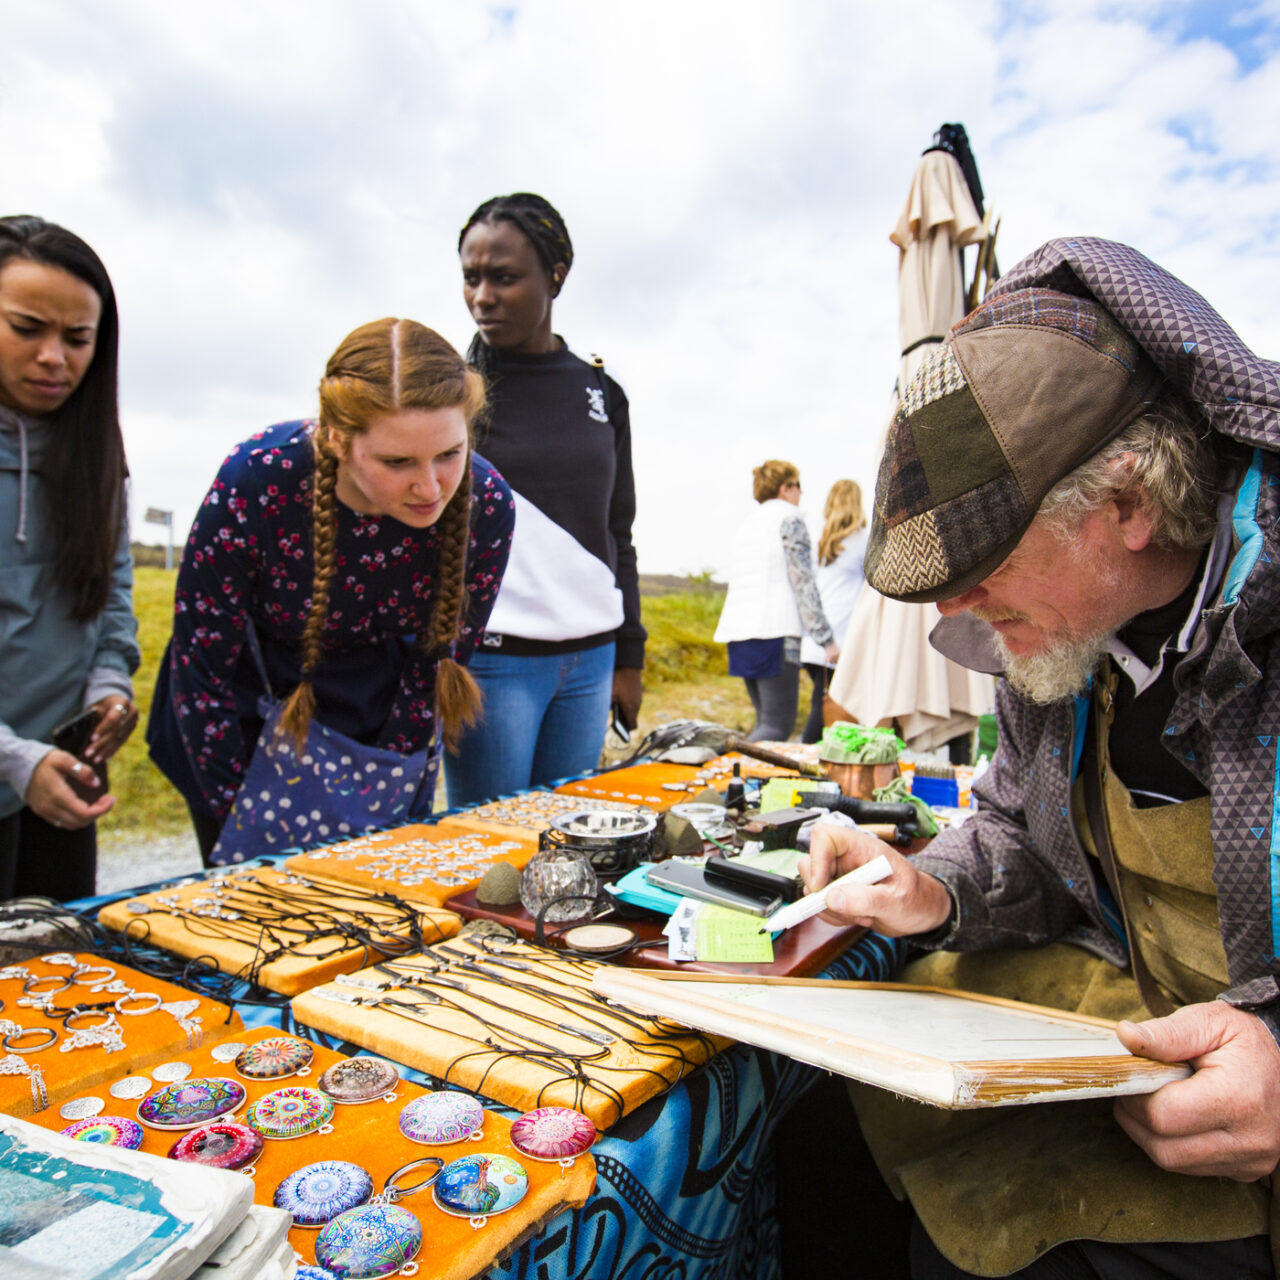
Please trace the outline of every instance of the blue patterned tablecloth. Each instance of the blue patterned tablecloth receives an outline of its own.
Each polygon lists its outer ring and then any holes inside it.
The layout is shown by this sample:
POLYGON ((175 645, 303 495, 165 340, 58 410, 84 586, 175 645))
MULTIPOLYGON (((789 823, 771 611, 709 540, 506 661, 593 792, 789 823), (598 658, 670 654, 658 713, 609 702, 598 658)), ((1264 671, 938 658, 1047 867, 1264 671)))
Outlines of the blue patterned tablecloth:
MULTIPOLYGON (((598 1171, 597 1188, 582 1208, 561 1213, 536 1237, 486 1274, 492 1280, 776 1280, 781 1275, 775 1210, 774 1141, 780 1122, 820 1076, 816 1069, 774 1054, 738 1045, 723 1053, 616 1124, 592 1148, 598 1171)), ((856 980, 888 980, 901 967, 907 950, 902 942, 870 934, 844 953, 820 976, 856 980)), ((338 1043, 293 1022, 287 1003, 253 1001, 245 988, 237 1007, 247 1026, 278 1026, 352 1054, 361 1051, 358 1046, 338 1043)), ((113 895, 69 905, 90 918, 102 903, 125 895, 113 895)), ((405 1077, 428 1083, 430 1078, 406 1068, 405 1077)))

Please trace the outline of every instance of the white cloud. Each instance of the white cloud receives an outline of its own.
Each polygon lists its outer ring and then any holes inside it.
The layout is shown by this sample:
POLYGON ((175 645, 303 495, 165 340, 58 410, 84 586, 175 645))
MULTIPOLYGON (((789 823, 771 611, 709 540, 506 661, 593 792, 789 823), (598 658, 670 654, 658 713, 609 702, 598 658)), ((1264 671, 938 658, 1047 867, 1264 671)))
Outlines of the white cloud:
POLYGON ((1132 242, 1197 286, 1264 353, 1280 344, 1266 279, 1275 279, 1280 182, 1269 136, 1280 85, 1276 4, 1237 6, 1214 23, 1202 5, 923 0, 916 4, 653 3, 627 6, 553 0, 485 7, 459 0, 354 6, 333 0, 164 4, 158 0, 48 1, 6 14, 6 56, 0 70, 0 170, 7 209, 43 212, 85 235, 109 263, 123 306, 123 398, 137 506, 173 506, 183 527, 229 446, 270 420, 309 413, 324 357, 350 327, 381 314, 413 314, 464 345, 471 331, 459 294, 454 247, 458 228, 477 202, 500 191, 538 189, 563 209, 579 253, 556 322, 577 349, 602 352, 633 400, 641 567, 655 571, 723 567, 755 462, 780 455, 800 465, 814 510, 831 479, 850 474, 869 487, 897 358, 896 252, 887 240, 919 153, 942 120, 967 123, 989 197, 1005 217, 1000 258, 1007 265, 1055 234, 1102 234, 1132 242))

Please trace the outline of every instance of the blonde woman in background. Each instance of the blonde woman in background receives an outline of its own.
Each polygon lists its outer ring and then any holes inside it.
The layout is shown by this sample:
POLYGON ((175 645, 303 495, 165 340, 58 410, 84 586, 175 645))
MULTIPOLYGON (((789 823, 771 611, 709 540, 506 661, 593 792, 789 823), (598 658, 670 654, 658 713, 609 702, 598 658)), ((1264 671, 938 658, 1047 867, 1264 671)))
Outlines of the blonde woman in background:
MULTIPOLYGON (((816 577, 823 609, 838 641, 844 638, 855 605, 864 584, 863 562, 868 534, 868 524, 864 512, 860 486, 850 478, 835 481, 828 493, 824 509, 824 522, 818 542, 818 567, 816 577)), ((801 645, 801 661, 813 684, 812 702, 802 741, 811 744, 821 739, 823 727, 823 699, 834 663, 810 635, 805 635, 801 645)))
POLYGON ((799 690, 801 636, 807 632, 822 647, 826 661, 834 664, 839 655, 833 631, 824 613, 817 584, 809 534, 798 508, 802 492, 798 470, 790 463, 775 458, 753 469, 753 492, 757 505, 738 529, 725 602, 714 639, 729 646, 729 673, 743 678, 757 718, 749 741, 787 741, 794 730, 799 690))

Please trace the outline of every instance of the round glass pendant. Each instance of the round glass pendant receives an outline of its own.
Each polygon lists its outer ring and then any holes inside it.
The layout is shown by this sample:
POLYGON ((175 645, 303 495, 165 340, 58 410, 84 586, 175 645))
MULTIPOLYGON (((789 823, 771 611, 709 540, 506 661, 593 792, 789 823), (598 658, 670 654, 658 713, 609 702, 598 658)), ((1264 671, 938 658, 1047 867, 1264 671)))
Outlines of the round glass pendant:
POLYGON ((318 1087, 338 1104, 361 1104, 392 1096, 400 1081, 399 1073, 392 1064, 379 1058, 360 1056, 341 1060, 330 1067, 318 1078, 318 1087))
POLYGON ((271 1080, 309 1073, 309 1065, 314 1055, 314 1048, 306 1042, 292 1037, 278 1036, 267 1038, 244 1047, 234 1060, 234 1067, 240 1075, 252 1080, 271 1080))
POLYGON ((264 1138, 284 1140, 298 1138, 326 1130, 334 1114, 335 1104, 329 1097, 315 1089, 294 1086, 280 1089, 266 1095, 253 1104, 246 1113, 245 1122, 264 1138))
POLYGON ((589 1118, 575 1109, 563 1107, 542 1107, 525 1113, 513 1122, 510 1133, 511 1144, 524 1156, 540 1161, 572 1163, 575 1158, 590 1149, 597 1136, 597 1130, 589 1118))
POLYGON ((223 1121, 206 1125, 185 1134, 175 1142, 168 1152, 169 1158, 181 1161, 199 1163, 222 1169, 235 1170, 241 1169, 256 1160, 264 1146, 263 1137, 243 1124, 223 1121))
POLYGON ((413 1100, 400 1112, 399 1125, 401 1133, 413 1142, 429 1145, 446 1144, 468 1140, 480 1133, 484 1120, 484 1110, 478 1099, 462 1091, 443 1090, 427 1093, 413 1100))
POLYGON ((81 1141, 136 1150, 141 1146, 144 1135, 143 1127, 130 1118, 100 1115, 90 1118, 79 1120, 61 1130, 62 1135, 81 1141))
POLYGON ((560 923, 590 916, 597 889, 597 877, 587 857, 580 851, 555 847, 542 850, 533 856, 522 871, 520 882, 520 900, 525 910, 535 919, 546 908, 543 919, 548 923, 560 923), (560 898, 572 898, 568 901, 556 902, 560 898))
POLYGON ((394 1204, 364 1205, 341 1214, 322 1229, 316 1241, 315 1256, 318 1265, 344 1280, 370 1280, 391 1275, 413 1259, 421 1248, 423 1237, 422 1226, 414 1214, 394 1204))
POLYGON ((326 1225, 339 1215, 367 1202, 373 1192, 372 1177, 361 1166, 345 1161, 328 1160, 307 1165, 291 1174, 278 1185, 273 1196, 274 1206, 292 1213, 295 1226, 318 1229, 326 1225))
POLYGON ((437 1207, 454 1216, 482 1219, 514 1207, 526 1194, 529 1184, 527 1171, 515 1160, 502 1154, 483 1153, 464 1156, 447 1164, 433 1185, 432 1194, 437 1207))
POLYGON ((171 1084, 142 1100, 138 1107, 137 1117, 143 1124, 160 1129, 193 1129, 236 1111, 246 1100, 246 1091, 239 1082, 223 1077, 200 1077, 171 1084))

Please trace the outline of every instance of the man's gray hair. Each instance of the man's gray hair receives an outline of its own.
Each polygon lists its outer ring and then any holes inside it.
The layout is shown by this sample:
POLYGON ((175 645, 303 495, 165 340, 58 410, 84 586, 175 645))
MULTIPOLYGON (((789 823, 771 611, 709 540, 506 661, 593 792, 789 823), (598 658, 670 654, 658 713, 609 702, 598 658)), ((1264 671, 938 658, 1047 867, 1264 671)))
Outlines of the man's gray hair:
POLYGON ((1223 483, 1224 464, 1214 447, 1212 427, 1194 405, 1180 396, 1167 392, 1109 443, 1055 485, 1042 501, 1037 517, 1064 531, 1074 531, 1085 516, 1122 492, 1141 491, 1141 503, 1152 519, 1152 540, 1156 545, 1172 548, 1198 548, 1209 544, 1214 533, 1217 499, 1223 483))

